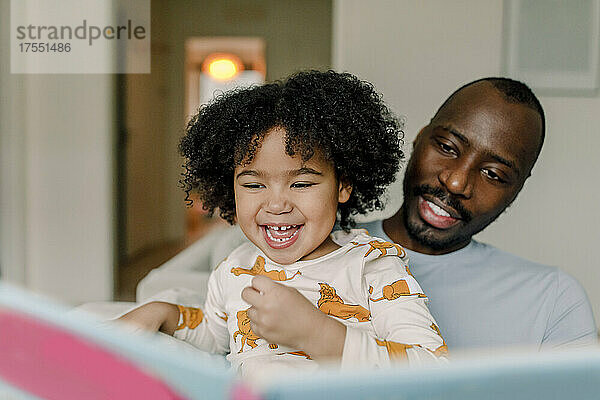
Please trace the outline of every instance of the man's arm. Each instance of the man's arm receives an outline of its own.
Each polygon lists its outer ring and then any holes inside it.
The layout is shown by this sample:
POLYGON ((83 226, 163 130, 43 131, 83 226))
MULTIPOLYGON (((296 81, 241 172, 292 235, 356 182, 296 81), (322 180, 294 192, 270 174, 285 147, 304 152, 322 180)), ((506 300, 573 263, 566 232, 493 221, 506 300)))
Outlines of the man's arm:
POLYGON ((556 348, 574 348, 586 346, 593 346, 598 344, 598 334, 591 305, 583 288, 576 279, 564 272, 559 270, 557 280, 557 290, 554 308, 550 316, 544 337, 542 340, 541 350, 556 348))

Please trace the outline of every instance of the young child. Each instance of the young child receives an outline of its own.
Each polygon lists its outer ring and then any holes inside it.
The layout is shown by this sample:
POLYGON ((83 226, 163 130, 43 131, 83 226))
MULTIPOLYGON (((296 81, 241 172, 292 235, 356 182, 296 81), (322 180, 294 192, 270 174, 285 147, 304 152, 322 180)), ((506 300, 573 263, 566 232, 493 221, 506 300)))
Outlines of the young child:
POLYGON ((395 358, 407 358, 411 362, 445 359, 446 346, 435 323, 426 306, 426 297, 408 270, 405 252, 400 246, 369 236, 365 231, 348 229, 352 222, 351 215, 382 208, 380 198, 386 186, 393 181, 403 154, 400 148, 402 131, 372 86, 347 73, 310 71, 297 74, 282 82, 225 93, 203 108, 190 122, 179 149, 187 160, 183 183, 187 193, 197 190, 205 208, 232 223, 238 223, 250 242, 239 247, 220 263, 210 277, 206 302, 202 310, 157 301, 142 306, 120 318, 151 330, 159 330, 191 343, 205 351, 226 354, 233 367, 245 376, 257 370, 279 372, 286 368, 315 368, 315 360, 334 359, 346 365, 359 363, 382 367, 395 358), (331 233, 337 218, 343 230, 331 233))

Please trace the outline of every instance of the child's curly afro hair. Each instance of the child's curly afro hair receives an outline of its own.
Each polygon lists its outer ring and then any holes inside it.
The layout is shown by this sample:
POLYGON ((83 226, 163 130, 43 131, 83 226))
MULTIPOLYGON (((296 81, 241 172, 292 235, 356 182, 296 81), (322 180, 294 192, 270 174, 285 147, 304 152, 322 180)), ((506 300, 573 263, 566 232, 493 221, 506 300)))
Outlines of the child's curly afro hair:
POLYGON ((393 182, 404 154, 401 149, 403 134, 401 124, 390 112, 372 86, 348 73, 309 71, 294 74, 286 80, 254 87, 226 92, 201 108, 189 123, 179 148, 185 160, 182 185, 188 196, 191 191, 197 191, 205 209, 211 214, 218 208, 220 216, 233 225, 235 218, 234 181, 233 177, 235 166, 251 162, 265 134, 276 126, 285 129, 286 153, 291 156, 299 155, 305 162, 317 151, 333 163, 338 179, 352 186, 350 199, 338 207, 340 226, 346 230, 355 223, 350 216, 382 208, 383 204, 380 198, 388 184, 393 182))

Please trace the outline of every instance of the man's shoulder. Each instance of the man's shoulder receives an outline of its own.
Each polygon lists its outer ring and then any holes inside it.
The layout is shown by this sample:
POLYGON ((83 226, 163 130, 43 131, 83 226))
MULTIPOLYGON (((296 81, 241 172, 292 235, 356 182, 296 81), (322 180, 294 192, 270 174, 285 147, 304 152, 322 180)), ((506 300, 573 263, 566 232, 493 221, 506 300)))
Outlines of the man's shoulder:
POLYGON ((479 258, 486 259, 489 263, 493 264, 495 268, 505 266, 503 267, 519 270, 526 270, 532 273, 540 273, 549 274, 564 273, 556 266, 548 265, 533 261, 486 243, 477 241, 473 239, 469 245, 472 252, 474 254, 479 258))
MULTIPOLYGON (((521 341, 535 343, 549 347, 594 343, 596 329, 591 306, 584 289, 574 277, 557 267, 536 262, 484 243, 473 240, 466 249, 469 256, 459 250, 450 258, 445 272, 456 272, 459 278, 463 279, 464 287, 480 289, 469 293, 475 293, 479 297, 478 306, 484 307, 495 320, 502 320, 512 325, 512 332, 503 332, 510 339, 506 344, 514 344, 521 341)), ((445 291, 444 283, 434 273, 430 276, 436 283, 436 289, 445 291)), ((505 338, 497 338, 498 343, 504 343, 505 338)), ((448 278, 442 273, 440 277, 448 278)), ((433 297, 436 293, 428 293, 433 297)))
MULTIPOLYGON (((547 279, 554 279, 558 281, 560 285, 566 285, 570 286, 579 285, 576 279, 566 272, 556 266, 547 265, 542 263, 533 261, 499 248, 493 245, 473 239, 467 248, 448 254, 443 257, 444 261, 452 264, 463 265, 477 265, 478 271, 481 273, 483 269, 489 270, 492 275, 509 274, 522 279, 539 279, 543 277, 547 279)), ((388 240, 389 239, 383 230, 382 219, 378 219, 371 221, 357 224, 357 227, 366 230, 368 234, 388 240)))
MULTIPOLYGON (((495 276, 513 276, 520 280, 532 280, 527 287, 535 286, 534 282, 551 281, 555 282, 555 286, 557 290, 557 294, 564 290, 572 290, 576 292, 584 293, 583 288, 576 278, 558 266, 548 265, 530 260, 501 249, 489 244, 474 240, 468 245, 472 248, 472 252, 476 255, 471 263, 479 262, 478 269, 485 268, 495 276)), ((461 261, 457 257, 457 262, 461 261)))
POLYGON ((476 242, 477 246, 484 246, 493 259, 506 261, 506 269, 510 269, 511 275, 517 279, 530 296, 540 299, 547 299, 551 305, 542 342, 542 347, 579 346, 595 345, 597 343, 596 328, 592 308, 585 290, 578 280, 567 272, 557 267, 534 262, 507 252, 490 245, 476 242))
MULTIPOLYGON (((525 271, 530 274, 557 274, 561 273, 566 274, 556 267, 532 261, 489 244, 475 240, 472 240, 470 244, 465 248, 455 252, 447 254, 440 258, 447 262, 456 263, 474 263, 487 265, 493 269, 499 270, 513 269, 517 272, 521 272, 525 271)), ((357 224, 357 227, 366 230, 370 235, 382 238, 386 240, 390 240, 383 229, 382 220, 379 219, 371 221, 357 224)))
POLYGON ((491 245, 473 240, 472 245, 476 247, 482 254, 482 258, 488 261, 487 268, 494 269, 497 277, 501 274, 506 277, 512 276, 519 282, 526 283, 525 287, 529 290, 533 290, 537 287, 541 289, 546 288, 552 288, 551 294, 544 290, 545 295, 560 298, 578 299, 587 301, 587 296, 583 287, 576 278, 567 272, 556 266, 547 265, 529 260, 491 245))

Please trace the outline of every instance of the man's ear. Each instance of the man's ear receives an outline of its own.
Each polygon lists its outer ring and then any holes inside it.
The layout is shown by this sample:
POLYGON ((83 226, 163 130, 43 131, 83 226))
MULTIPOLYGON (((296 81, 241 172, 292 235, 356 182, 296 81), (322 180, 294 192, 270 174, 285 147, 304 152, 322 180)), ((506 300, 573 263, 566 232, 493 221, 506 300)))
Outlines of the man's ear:
POLYGON ((338 196, 338 202, 340 203, 344 203, 348 201, 350 197, 352 190, 352 186, 347 181, 340 179, 339 185, 338 196))

